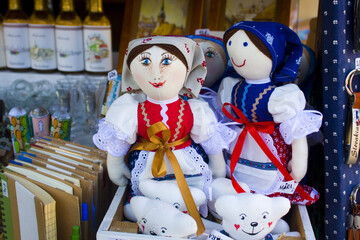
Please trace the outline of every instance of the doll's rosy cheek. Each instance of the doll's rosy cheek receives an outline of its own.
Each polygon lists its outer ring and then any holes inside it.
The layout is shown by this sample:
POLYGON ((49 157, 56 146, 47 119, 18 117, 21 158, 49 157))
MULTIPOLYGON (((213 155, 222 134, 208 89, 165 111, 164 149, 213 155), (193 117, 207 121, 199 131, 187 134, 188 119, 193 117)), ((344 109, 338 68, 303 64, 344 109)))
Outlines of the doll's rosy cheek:
POLYGON ((268 223, 269 229, 273 223, 274 222, 268 222, 268 223))
POLYGON ((234 224, 235 229, 238 230, 240 228, 240 224, 234 224))

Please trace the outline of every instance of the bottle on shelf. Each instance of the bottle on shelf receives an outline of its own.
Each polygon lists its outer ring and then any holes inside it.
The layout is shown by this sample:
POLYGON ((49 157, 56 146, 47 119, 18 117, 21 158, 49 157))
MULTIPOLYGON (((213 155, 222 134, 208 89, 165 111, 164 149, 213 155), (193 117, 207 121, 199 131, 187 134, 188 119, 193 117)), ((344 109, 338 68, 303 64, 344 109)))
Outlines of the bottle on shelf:
POLYGON ((3 18, 1 14, 0 15, 0 69, 2 69, 6 67, 5 48, 4 42, 3 29, 3 18))
POLYGON ((62 0, 60 12, 55 22, 55 31, 57 62, 59 71, 68 72, 80 72, 84 70, 84 60, 83 39, 83 35, 82 22, 80 18, 74 10, 74 5, 73 0, 62 0))
POLYGON ((89 0, 89 10, 87 15, 84 20, 83 26, 84 28, 84 42, 85 64, 85 70, 89 72, 96 73, 104 73, 108 72, 112 70, 112 48, 111 29, 111 25, 109 19, 104 15, 103 9, 102 0, 89 0))
POLYGON ((31 68, 30 51, 29 43, 28 22, 28 17, 22 8, 21 1, 19 0, 9 0, 8 9, 4 17, 3 27, 4 29, 4 34, 5 48, 7 67, 11 69, 18 70, 23 70, 31 68))
POLYGON ((55 36, 55 28, 54 30, 55 21, 53 16, 51 12, 49 11, 46 0, 34 0, 34 11, 30 17, 29 24, 29 37, 30 45, 31 63, 31 67, 36 70, 45 71, 49 71, 57 69, 56 57, 55 36))

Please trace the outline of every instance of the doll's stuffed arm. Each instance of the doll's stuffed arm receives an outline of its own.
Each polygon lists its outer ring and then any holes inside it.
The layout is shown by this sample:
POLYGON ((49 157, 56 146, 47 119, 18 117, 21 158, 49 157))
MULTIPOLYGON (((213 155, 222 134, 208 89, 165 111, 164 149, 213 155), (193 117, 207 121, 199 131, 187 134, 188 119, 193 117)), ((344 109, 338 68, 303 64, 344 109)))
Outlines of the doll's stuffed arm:
POLYGON ((140 95, 135 95, 125 94, 118 98, 110 107, 105 119, 100 120, 98 132, 93 137, 93 142, 98 148, 108 152, 107 167, 110 179, 116 184, 121 186, 127 184, 127 180, 130 176, 130 172, 124 161, 124 157, 128 151, 132 143, 136 142, 137 118, 137 107, 140 100, 140 95))
POLYGON ((125 155, 117 157, 114 156, 108 153, 107 160, 107 168, 109 177, 112 182, 117 185, 122 186, 126 186, 128 183, 128 179, 130 179, 130 171, 126 164, 124 160, 125 156, 125 155))
POLYGON ((289 162, 287 168, 290 173, 290 174, 296 182, 300 182, 305 175, 307 171, 308 161, 307 162, 308 152, 308 148, 307 141, 306 137, 303 137, 299 139, 294 139, 291 145, 292 147, 292 158, 289 162))
POLYGON ((304 110, 306 102, 303 92, 294 84, 288 84, 277 88, 276 88, 270 97, 268 104, 269 111, 272 115, 275 123, 280 123, 280 127, 279 129, 282 136, 287 144, 291 144, 292 148, 292 158, 288 165, 288 169, 292 177, 298 182, 305 176, 307 169, 308 147, 306 137, 310 133, 318 131, 321 125, 322 119, 321 113, 316 111, 308 111, 304 110))

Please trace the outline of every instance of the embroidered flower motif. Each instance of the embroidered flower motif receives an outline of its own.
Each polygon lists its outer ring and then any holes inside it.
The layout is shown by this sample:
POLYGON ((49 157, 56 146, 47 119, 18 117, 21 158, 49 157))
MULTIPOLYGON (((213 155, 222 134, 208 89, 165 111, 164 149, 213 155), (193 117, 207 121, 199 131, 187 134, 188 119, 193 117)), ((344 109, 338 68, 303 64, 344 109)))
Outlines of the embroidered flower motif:
POLYGON ((188 54, 190 51, 190 50, 185 42, 185 48, 188 54))
POLYGON ((266 41, 271 45, 272 45, 274 38, 270 33, 266 33, 265 38, 266 36, 266 41))
POLYGON ((192 92, 192 89, 190 88, 186 88, 191 92, 192 92))
POLYGON ((300 65, 301 60, 301 56, 296 60, 296 64, 299 65, 300 65))
POLYGON ((143 39, 142 43, 145 44, 153 39, 151 38, 145 38, 147 39, 143 39))
POLYGON ((129 86, 127 89, 127 91, 129 91, 134 90, 129 86))
POLYGON ((126 48, 125 55, 129 54, 128 53, 128 48, 126 48))
POLYGON ((202 66, 205 67, 206 67, 206 61, 205 60, 202 62, 202 66))
POLYGON ((202 86, 204 82, 204 79, 202 78, 197 78, 197 82, 201 84, 202 86))

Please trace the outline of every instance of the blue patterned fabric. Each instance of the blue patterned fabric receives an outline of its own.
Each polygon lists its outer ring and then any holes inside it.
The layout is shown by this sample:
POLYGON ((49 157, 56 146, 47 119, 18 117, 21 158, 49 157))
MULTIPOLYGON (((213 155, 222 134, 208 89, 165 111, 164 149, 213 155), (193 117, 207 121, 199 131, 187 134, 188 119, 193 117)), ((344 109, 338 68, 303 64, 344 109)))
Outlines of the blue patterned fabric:
POLYGON ((250 31, 260 38, 261 41, 265 43, 271 54, 273 63, 271 74, 271 77, 274 82, 284 82, 295 81, 303 50, 301 42, 297 34, 287 27, 282 24, 274 22, 265 22, 243 21, 232 25, 226 32, 227 32, 233 29, 240 29, 250 31))
MULTIPOLYGON (((264 163, 247 160, 248 159, 239 158, 238 163, 244 165, 258 169, 267 170, 277 170, 276 166, 272 163, 264 163)), ((230 162, 232 154, 231 156, 231 154, 226 152, 225 155, 225 159, 230 162)))
POLYGON ((240 81, 240 82, 236 84, 233 88, 232 93, 232 104, 239 108, 247 118, 249 120, 253 122, 273 121, 272 115, 269 112, 267 106, 270 96, 274 90, 276 86, 272 82, 261 84, 250 84, 244 81, 240 81), (270 89, 265 92, 265 95, 264 92, 265 89, 270 89), (237 100, 235 103, 235 98, 237 100))
MULTIPOLYGON (((346 239, 346 229, 345 224, 347 215, 351 209, 349 198, 352 190, 356 184, 360 183, 360 171, 359 158, 357 163, 352 165, 347 165, 344 163, 345 157, 344 144, 347 113, 350 111, 349 101, 349 97, 344 88, 345 78, 350 71, 355 68, 355 58, 360 57, 360 53, 355 53, 353 39, 354 16, 353 12, 355 0, 348 0, 344 1, 336 0, 331 1, 321 1, 321 11, 322 27, 321 31, 322 35, 322 47, 321 51, 322 55, 322 84, 323 108, 324 122, 323 126, 324 140, 324 195, 325 197, 323 206, 325 215, 324 220, 325 236, 318 239, 331 239, 341 240, 346 239)), ((357 75, 354 79, 353 87, 354 91, 359 92, 359 79, 357 75)))

